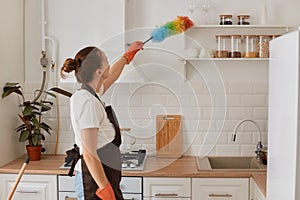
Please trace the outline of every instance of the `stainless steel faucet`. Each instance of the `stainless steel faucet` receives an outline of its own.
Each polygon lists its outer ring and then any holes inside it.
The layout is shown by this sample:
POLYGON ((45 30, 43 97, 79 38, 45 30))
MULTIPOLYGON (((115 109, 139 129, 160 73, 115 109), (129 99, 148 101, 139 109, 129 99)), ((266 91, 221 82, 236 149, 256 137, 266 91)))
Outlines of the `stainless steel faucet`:
POLYGON ((261 130, 259 124, 255 121, 251 119, 244 119, 242 120, 235 126, 234 131, 232 137, 232 141, 235 142, 236 138, 236 134, 238 129, 241 125, 242 124, 245 122, 252 122, 256 127, 259 133, 259 137, 258 142, 256 146, 256 152, 255 150, 256 156, 256 158, 259 160, 261 160, 261 151, 263 147, 261 138, 261 130))

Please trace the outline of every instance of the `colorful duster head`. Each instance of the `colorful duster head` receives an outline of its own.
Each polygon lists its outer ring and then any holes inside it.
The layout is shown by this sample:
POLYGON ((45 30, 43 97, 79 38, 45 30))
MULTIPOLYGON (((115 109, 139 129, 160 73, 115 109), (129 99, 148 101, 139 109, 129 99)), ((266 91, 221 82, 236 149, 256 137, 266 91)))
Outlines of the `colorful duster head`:
POLYGON ((194 25, 194 23, 186 16, 178 16, 176 19, 170 22, 168 22, 164 25, 158 28, 154 29, 152 33, 151 34, 151 38, 153 41, 154 42, 160 42, 164 40, 166 38, 173 35, 181 33, 185 31, 194 25))

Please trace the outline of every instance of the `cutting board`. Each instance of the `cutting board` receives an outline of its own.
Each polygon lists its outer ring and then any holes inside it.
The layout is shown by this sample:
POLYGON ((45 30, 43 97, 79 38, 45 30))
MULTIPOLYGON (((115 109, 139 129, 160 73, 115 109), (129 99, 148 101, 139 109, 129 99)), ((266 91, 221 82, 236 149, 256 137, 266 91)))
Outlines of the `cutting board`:
POLYGON ((156 156, 159 157, 172 157, 172 158, 176 157, 181 157, 182 153, 182 144, 181 123, 181 115, 157 115, 156 118, 156 156))

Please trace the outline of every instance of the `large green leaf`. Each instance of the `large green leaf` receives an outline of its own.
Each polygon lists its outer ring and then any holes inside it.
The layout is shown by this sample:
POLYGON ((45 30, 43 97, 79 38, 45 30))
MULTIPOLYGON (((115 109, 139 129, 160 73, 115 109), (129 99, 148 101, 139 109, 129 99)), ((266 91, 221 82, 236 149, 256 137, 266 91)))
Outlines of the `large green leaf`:
POLYGON ((51 135, 50 130, 52 130, 50 126, 43 122, 40 124, 40 127, 44 130, 50 135, 51 135))
POLYGON ((39 139, 37 134, 33 134, 32 136, 32 140, 33 146, 37 146, 38 144, 39 139))
POLYGON ((22 120, 25 125, 27 129, 31 130, 31 128, 30 124, 25 118, 20 115, 18 115, 21 120, 22 120))
POLYGON ((22 124, 16 128, 15 131, 18 132, 27 128, 25 124, 22 124))
POLYGON ((45 112, 51 109, 51 107, 44 105, 43 107, 42 105, 41 112, 45 112))
POLYGON ((34 114, 33 112, 36 110, 39 110, 39 108, 34 106, 26 106, 23 110, 22 114, 23 112, 23 116, 26 116, 34 114))
POLYGON ((24 142, 25 141, 29 138, 30 132, 29 130, 24 130, 20 133, 19 140, 20 142, 24 142))
POLYGON ((30 106, 26 106, 23 111, 23 113, 22 111, 23 116, 27 116, 32 114, 33 108, 30 106))
POLYGON ((40 126, 39 122, 37 118, 32 118, 32 123, 34 126, 39 128, 40 126))
POLYGON ((22 90, 21 92, 20 87, 12 87, 14 88, 8 87, 4 87, 3 89, 2 98, 4 98, 11 94, 11 93, 15 93, 22 96, 23 98, 22 90))

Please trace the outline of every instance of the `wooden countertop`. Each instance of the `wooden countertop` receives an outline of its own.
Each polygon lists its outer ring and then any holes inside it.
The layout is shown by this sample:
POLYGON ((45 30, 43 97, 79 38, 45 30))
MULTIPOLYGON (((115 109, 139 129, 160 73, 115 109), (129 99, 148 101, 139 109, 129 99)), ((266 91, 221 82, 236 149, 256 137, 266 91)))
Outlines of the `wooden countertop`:
MULTIPOLYGON (((183 157, 178 159, 164 158, 151 157, 147 157, 143 171, 123 171, 122 174, 124 176, 131 176, 154 177, 188 177, 199 178, 203 177, 208 178, 248 178, 252 177, 256 182, 259 187, 264 194, 266 194, 266 171, 261 171, 257 172, 253 170, 198 170, 197 166, 196 157, 183 157)), ((65 155, 42 155, 42 159, 39 161, 31 161, 27 167, 24 173, 27 174, 45 174, 64 175, 68 175, 68 169, 59 169, 64 162, 65 155)), ((25 160, 25 155, 1 167, 0 168, 0 173, 18 173, 22 166, 25 160)))
POLYGON ((257 185, 264 195, 266 198, 266 182, 267 178, 266 173, 254 173, 252 176, 252 177, 257 185))

